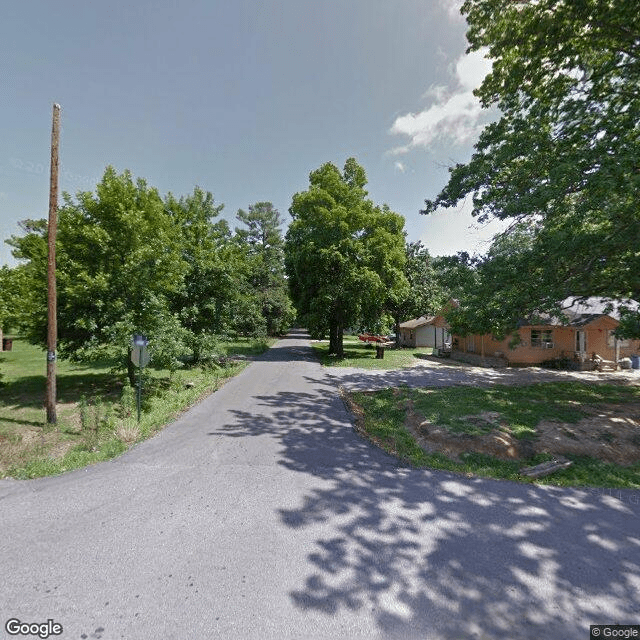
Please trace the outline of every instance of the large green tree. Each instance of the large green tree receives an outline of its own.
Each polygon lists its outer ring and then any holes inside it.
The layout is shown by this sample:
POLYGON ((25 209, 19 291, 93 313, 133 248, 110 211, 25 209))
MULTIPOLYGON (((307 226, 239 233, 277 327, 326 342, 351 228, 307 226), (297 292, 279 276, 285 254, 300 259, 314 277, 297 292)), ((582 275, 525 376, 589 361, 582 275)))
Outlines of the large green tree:
POLYGON ((278 335, 287 330, 295 318, 295 312, 288 294, 288 284, 285 276, 284 263, 284 242, 281 227, 283 221, 279 212, 270 202, 259 202, 249 206, 248 212, 240 209, 237 214, 237 219, 246 226, 236 229, 236 234, 240 242, 246 246, 248 262, 248 282, 264 322, 266 332, 270 335, 278 335))
POLYGON ((191 195, 177 199, 170 193, 165 200, 165 209, 170 215, 174 231, 174 242, 178 242, 180 254, 186 268, 182 286, 175 288, 169 298, 171 310, 180 318, 181 325, 188 331, 186 341, 195 362, 215 357, 217 351, 216 336, 231 331, 238 309, 242 303, 242 294, 246 277, 246 265, 245 252, 236 243, 225 219, 216 220, 224 205, 216 205, 212 194, 196 187, 191 195))
MULTIPOLYGON (((147 334, 152 344, 154 364, 176 367, 186 349, 187 331, 169 304, 169 298, 182 289, 188 266, 179 243, 180 231, 159 194, 143 180, 134 181, 128 170, 119 175, 109 166, 95 192, 81 192, 74 198, 64 193, 64 203, 58 212, 57 259, 58 321, 58 348, 61 356, 84 360, 109 356, 127 367, 130 343, 133 333, 147 334)), ((14 247, 14 256, 22 262, 17 268, 24 282, 22 289, 24 304, 20 314, 21 329, 33 343, 46 344, 46 275, 47 271, 46 220, 23 222, 24 235, 12 237, 9 243, 14 247)))
MULTIPOLYGON (((149 337, 153 364, 173 368, 190 358, 197 363, 219 355, 219 334, 263 334, 268 321, 262 314, 267 306, 273 327, 292 309, 284 291, 282 301, 277 301, 277 292, 269 295, 269 287, 284 287, 281 232, 270 229, 265 217, 257 222, 265 231, 259 243, 253 229, 233 235, 226 220, 218 219, 223 206, 215 204, 212 194, 196 187, 191 195, 177 198, 170 194, 163 199, 156 190, 126 171, 119 174, 109 166, 94 192, 80 192, 74 198, 64 193, 64 205, 59 209, 57 242, 58 342, 60 356, 83 360, 107 357, 127 366, 131 380, 134 372, 128 356, 132 335, 139 332, 149 337)), ((21 224, 24 234, 9 240, 20 263, 15 269, 0 273, 3 286, 10 281, 14 294, 0 296, 0 322, 12 312, 23 333, 34 343, 46 345, 47 221, 26 220, 21 224), (20 305, 10 303, 19 298, 20 305)))
POLYGON ((524 222, 532 229, 531 252, 538 258, 529 264, 554 264, 557 268, 536 269, 538 302, 532 299, 530 305, 547 305, 568 295, 640 297, 640 91, 640 13, 636 3, 625 0, 468 0, 461 6, 469 25, 467 36, 471 52, 486 48, 494 66, 476 93, 485 107, 497 106, 501 117, 482 131, 470 162, 452 167, 448 184, 435 199, 426 201, 425 213, 454 205, 471 193, 475 215, 481 218, 496 217, 524 222))
POLYGON ((348 158, 342 172, 332 163, 326 163, 310 174, 310 185, 307 191, 295 194, 289 211, 293 219, 287 232, 285 249, 287 270, 292 296, 300 318, 314 336, 329 336, 331 353, 343 356, 343 329, 360 324, 372 326, 377 322, 394 291, 407 286, 403 270, 405 260, 404 219, 386 206, 380 207, 367 198, 365 170, 352 158, 348 158))
POLYGON ((119 175, 109 166, 95 192, 79 192, 75 200, 65 194, 64 205, 59 211, 57 259, 59 348, 63 356, 70 355, 84 359, 106 355, 127 358, 132 333, 146 334, 152 342, 154 359, 157 363, 172 367, 177 365, 185 347, 185 332, 176 313, 170 307, 168 298, 182 288, 187 266, 176 239, 177 230, 158 192, 141 179, 135 181, 128 170, 119 175))
POLYGON ((533 309, 542 313, 539 296, 539 275, 537 260, 532 253, 532 238, 534 234, 527 224, 518 224, 509 233, 498 236, 485 256, 470 256, 462 251, 458 255, 440 259, 438 266, 444 284, 449 287, 457 303, 448 311, 447 316, 452 332, 459 335, 478 334, 491 334, 501 338, 512 331, 523 318, 522 310, 533 309))
POLYGON ((406 287, 400 286, 395 287, 390 293, 387 307, 394 320, 396 336, 396 343, 399 344, 400 334, 399 326, 402 321, 420 316, 433 314, 440 309, 446 300, 446 294, 440 282, 438 273, 434 267, 434 262, 430 255, 428 249, 418 240, 417 242, 407 242, 405 248, 406 259, 403 271, 406 279, 406 287))
POLYGON ((15 268, 11 268, 4 264, 0 269, 0 332, 6 333, 11 327, 15 326, 20 305, 20 272, 15 268))
POLYGON ((27 219, 20 222, 19 226, 23 234, 22 236, 13 236, 5 241, 13 248, 12 255, 19 260, 19 264, 11 270, 10 287, 2 292, 2 296, 8 309, 13 309, 12 318, 14 326, 33 342, 46 345, 47 335, 46 331, 47 315, 47 221, 27 219))

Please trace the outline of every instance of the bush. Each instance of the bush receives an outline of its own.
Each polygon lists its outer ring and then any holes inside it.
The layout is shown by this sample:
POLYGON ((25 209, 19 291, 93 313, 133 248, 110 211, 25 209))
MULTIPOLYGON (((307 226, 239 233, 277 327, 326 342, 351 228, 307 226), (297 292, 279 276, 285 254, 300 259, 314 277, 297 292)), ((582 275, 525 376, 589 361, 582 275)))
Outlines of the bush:
POLYGON ((571 358, 567 357, 560 357, 552 359, 546 360, 541 363, 543 368, 558 370, 576 370, 577 368, 576 364, 571 358))
POLYGON ((257 300, 248 298, 242 300, 236 308, 232 324, 233 329, 238 336, 267 337, 267 323, 258 304, 257 300))
POLYGON ((203 332, 199 334, 192 334, 188 341, 192 352, 194 364, 201 364, 207 366, 219 364, 223 360, 224 353, 217 336, 203 332))

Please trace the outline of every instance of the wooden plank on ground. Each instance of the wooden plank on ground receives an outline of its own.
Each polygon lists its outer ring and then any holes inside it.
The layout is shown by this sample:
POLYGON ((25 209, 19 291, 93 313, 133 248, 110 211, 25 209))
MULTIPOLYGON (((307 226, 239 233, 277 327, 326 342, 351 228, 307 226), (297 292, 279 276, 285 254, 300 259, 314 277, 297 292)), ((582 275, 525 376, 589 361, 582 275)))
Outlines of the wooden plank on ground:
POLYGON ((538 465, 523 468, 518 472, 522 475, 533 478, 539 478, 547 476, 559 470, 565 469, 572 465, 572 462, 563 457, 559 457, 551 461, 545 462, 538 465))

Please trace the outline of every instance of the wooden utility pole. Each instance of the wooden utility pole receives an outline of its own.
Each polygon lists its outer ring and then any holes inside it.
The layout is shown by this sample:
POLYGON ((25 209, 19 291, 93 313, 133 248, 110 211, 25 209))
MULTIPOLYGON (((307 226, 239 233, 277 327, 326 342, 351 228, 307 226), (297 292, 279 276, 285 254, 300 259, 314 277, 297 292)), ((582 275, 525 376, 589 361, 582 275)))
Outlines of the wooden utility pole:
POLYGON ((47 342, 47 370, 46 403, 47 424, 53 424, 57 423, 56 404, 56 364, 57 330, 56 279, 56 243, 57 221, 58 187, 58 160, 60 117, 60 108, 59 104, 53 104, 53 110, 51 144, 50 192, 49 201, 48 234, 48 319, 47 342))

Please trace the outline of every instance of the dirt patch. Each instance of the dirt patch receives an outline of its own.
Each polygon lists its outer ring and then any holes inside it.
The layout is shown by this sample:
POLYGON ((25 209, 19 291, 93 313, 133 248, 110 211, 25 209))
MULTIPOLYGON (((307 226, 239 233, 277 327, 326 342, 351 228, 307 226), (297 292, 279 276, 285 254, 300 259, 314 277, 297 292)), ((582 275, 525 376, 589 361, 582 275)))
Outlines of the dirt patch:
POLYGON ((2 457, 0 461, 0 473, 5 473, 11 466, 24 464, 27 460, 37 457, 46 456, 51 459, 61 459, 76 443, 69 440, 61 440, 57 430, 46 431, 41 427, 24 427, 20 433, 16 433, 12 437, 2 436, 2 457))
POLYGON ((590 414, 577 423, 568 423, 546 420, 537 424, 537 436, 533 439, 516 439, 510 433, 506 422, 498 412, 486 412, 462 417, 476 433, 455 433, 445 427, 431 423, 408 406, 405 425, 421 447, 430 453, 439 452, 457 460, 461 453, 472 452, 486 454, 504 460, 525 460, 536 454, 543 453, 559 456, 567 454, 588 456, 604 461, 627 466, 640 461, 640 403, 626 403, 618 405, 600 405, 592 408, 582 407, 590 414))
POLYGON ((544 451, 582 455, 586 455, 606 461, 627 466, 640 461, 640 402, 620 405, 602 405, 590 410, 590 415, 576 424, 566 424, 548 421, 541 422, 538 426, 539 436, 537 444, 544 451))

